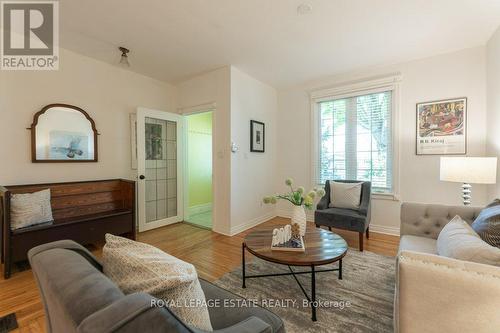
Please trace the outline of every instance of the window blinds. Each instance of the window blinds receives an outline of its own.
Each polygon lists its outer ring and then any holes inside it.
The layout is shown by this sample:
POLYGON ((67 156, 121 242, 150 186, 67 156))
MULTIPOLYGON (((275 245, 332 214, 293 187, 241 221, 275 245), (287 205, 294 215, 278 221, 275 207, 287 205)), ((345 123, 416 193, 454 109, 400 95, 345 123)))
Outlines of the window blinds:
POLYGON ((324 184, 326 180, 344 179, 372 181, 373 192, 386 193, 392 193, 393 189, 392 158, 392 90, 338 99, 325 100, 318 103, 319 119, 319 157, 318 184, 324 184))

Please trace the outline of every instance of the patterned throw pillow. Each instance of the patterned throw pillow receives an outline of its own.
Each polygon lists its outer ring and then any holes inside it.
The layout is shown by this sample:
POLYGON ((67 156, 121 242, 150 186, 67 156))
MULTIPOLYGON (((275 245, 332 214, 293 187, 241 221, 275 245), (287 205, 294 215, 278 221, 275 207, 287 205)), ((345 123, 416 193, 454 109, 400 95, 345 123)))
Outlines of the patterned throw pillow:
POLYGON ((103 266, 104 274, 110 278, 126 294, 144 292, 164 301, 166 306, 171 310, 185 323, 196 328, 207 331, 213 331, 210 320, 208 309, 206 305, 205 296, 198 279, 197 273, 193 265, 183 261, 149 245, 109 234, 105 234, 106 243, 103 249, 103 266))
POLYGON ((363 182, 349 183, 329 181, 330 187, 330 201, 329 207, 340 208, 352 209, 356 210, 359 209, 363 182))
POLYGON ((14 230, 34 225, 53 221, 50 198, 51 200, 51 193, 49 188, 38 192, 22 194, 12 194, 10 204, 11 226, 11 230, 14 230))
POLYGON ((491 245, 496 247, 500 247, 500 199, 495 199, 493 202, 484 208, 476 219, 471 225, 475 232, 486 242, 491 245))

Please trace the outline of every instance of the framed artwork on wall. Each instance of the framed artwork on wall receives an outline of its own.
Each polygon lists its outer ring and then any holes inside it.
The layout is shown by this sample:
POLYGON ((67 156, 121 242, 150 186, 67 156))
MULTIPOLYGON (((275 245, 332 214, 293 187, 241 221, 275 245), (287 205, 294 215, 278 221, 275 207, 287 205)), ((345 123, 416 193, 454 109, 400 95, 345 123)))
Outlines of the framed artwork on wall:
POLYGON ((265 124, 261 122, 253 120, 251 120, 250 123, 250 151, 253 152, 265 152, 265 124))
POLYGON ((416 116, 417 120, 416 133, 416 155, 461 155, 466 154, 467 144, 467 98, 459 98, 419 103, 416 106, 416 116))

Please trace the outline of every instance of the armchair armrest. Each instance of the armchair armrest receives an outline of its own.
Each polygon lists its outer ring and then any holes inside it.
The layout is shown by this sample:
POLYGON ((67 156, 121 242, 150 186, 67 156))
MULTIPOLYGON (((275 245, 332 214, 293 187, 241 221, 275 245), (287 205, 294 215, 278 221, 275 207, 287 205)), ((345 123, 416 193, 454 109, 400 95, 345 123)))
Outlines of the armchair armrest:
POLYGON ((139 332, 143 333, 166 332, 191 333, 192 331, 188 328, 171 312, 167 309, 153 306, 151 304, 152 296, 145 293, 134 293, 126 296, 117 301, 85 318, 79 325, 77 329, 77 333, 108 333, 112 332, 127 333, 139 332))
POLYGON ((319 210, 327 209, 329 204, 329 201, 326 195, 322 197, 318 203, 316 208, 319 210))
POLYGON ((99 260, 89 251, 86 248, 72 240, 60 240, 40 245, 33 248, 28 251, 28 258, 31 264, 32 258, 38 254, 42 252, 54 249, 66 249, 71 250, 77 252, 96 268, 102 272, 102 266, 99 260))
POLYGON ((330 186, 329 181, 326 181, 324 186, 325 194, 320 200, 317 205, 316 209, 319 210, 327 209, 329 205, 330 201, 330 186))
POLYGON ((370 215, 371 197, 371 182, 365 181, 362 186, 362 195, 360 204, 359 211, 362 215, 368 216, 370 215))
POLYGON ((435 255, 406 251, 402 251, 397 260, 395 307, 394 317, 395 323, 395 332, 496 332, 500 326, 500 317, 497 312, 500 307, 500 267, 463 261, 435 255))

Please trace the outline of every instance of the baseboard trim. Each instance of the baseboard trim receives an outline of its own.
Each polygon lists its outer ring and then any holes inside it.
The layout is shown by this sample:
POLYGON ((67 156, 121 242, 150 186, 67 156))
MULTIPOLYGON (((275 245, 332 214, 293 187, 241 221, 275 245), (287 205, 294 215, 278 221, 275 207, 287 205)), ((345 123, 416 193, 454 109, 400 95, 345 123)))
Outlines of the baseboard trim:
MULTIPOLYGON (((383 234, 399 236, 400 234, 400 228, 398 227, 387 226, 372 224, 370 224, 370 231, 383 234)), ((277 214, 276 215, 280 217, 289 218, 291 217, 291 211, 285 210, 277 210, 277 214)), ((308 222, 314 222, 314 212, 312 211, 307 211, 306 209, 306 218, 308 222)))
POLYGON ((369 229, 370 227, 370 231, 383 234, 398 236, 400 236, 400 228, 398 227, 386 226, 370 224, 369 229))
POLYGON ((277 216, 274 212, 273 212, 271 212, 255 218, 237 226, 231 228, 230 232, 230 236, 233 236, 244 231, 256 226, 269 220, 277 216))

